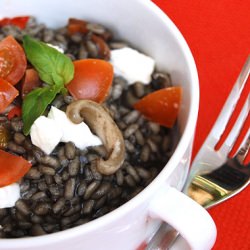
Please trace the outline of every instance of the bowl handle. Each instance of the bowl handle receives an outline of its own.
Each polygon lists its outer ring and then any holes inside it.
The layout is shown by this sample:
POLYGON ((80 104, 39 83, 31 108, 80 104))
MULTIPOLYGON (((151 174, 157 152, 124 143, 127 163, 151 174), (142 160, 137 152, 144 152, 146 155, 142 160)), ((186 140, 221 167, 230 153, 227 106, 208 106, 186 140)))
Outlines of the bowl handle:
POLYGON ((215 224, 213 220, 207 211, 201 206, 183 193, 172 187, 166 185, 159 190, 156 194, 154 198, 151 202, 149 209, 149 214, 151 218, 160 219, 170 225, 179 232, 182 237, 186 240, 189 246, 193 250, 207 250, 211 249, 215 242, 217 230, 215 224))

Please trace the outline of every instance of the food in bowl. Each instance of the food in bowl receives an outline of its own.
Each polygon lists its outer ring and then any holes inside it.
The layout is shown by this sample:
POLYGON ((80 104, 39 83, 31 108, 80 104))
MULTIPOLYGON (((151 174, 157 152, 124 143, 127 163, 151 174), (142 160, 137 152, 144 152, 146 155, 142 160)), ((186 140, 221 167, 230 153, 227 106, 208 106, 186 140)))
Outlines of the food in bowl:
POLYGON ((125 203, 146 187, 165 166, 175 145, 172 136, 181 98, 181 87, 172 87, 170 75, 155 70, 153 59, 132 48, 126 42, 116 41, 111 32, 100 24, 91 23, 84 20, 70 19, 66 27, 53 30, 38 22, 32 17, 19 17, 12 19, 5 19, 0 22, 0 66, 1 116, 0 137, 1 141, 0 160, 0 195, 10 194, 0 204, 0 238, 12 238, 42 235, 56 232, 80 225, 104 215, 125 203), (15 54, 10 48, 9 43, 15 47, 15 54))

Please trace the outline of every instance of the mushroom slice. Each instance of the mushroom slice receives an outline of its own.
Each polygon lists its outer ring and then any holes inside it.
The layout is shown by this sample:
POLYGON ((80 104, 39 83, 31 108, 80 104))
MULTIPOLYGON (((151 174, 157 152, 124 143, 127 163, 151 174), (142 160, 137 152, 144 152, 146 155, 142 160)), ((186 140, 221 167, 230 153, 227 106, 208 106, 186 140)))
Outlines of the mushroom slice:
POLYGON ((121 132, 109 114, 104 107, 97 103, 89 100, 79 100, 71 103, 67 108, 66 113, 70 120, 75 123, 79 123, 83 121, 89 126, 93 133, 95 133, 102 141, 108 153, 108 159, 105 160, 101 158, 96 160, 97 170, 101 173, 105 175, 110 175, 116 172, 120 168, 124 161, 125 155, 125 146, 123 137, 121 132))

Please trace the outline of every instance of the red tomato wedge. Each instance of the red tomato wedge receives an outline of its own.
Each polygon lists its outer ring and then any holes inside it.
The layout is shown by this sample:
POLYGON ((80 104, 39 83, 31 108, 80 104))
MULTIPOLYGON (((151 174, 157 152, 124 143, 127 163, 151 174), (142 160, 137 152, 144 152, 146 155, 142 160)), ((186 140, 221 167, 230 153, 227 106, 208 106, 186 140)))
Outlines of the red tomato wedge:
POLYGON ((29 69, 27 69, 23 78, 21 82, 21 93, 23 99, 28 93, 37 88, 41 85, 41 82, 38 73, 35 69, 31 68, 29 69))
POLYGON ((5 18, 1 20, 0 21, 0 27, 2 27, 8 25, 13 25, 19 27, 20 29, 24 29, 26 27, 28 20, 29 22, 30 17, 28 16, 18 16, 20 17, 9 18, 5 18))
POLYGON ((80 33, 84 34, 88 32, 87 26, 87 22, 83 20, 72 18, 70 18, 68 22, 68 24, 67 29, 69 34, 72 35, 76 33, 80 33))
POLYGON ((76 99, 87 99, 92 100, 99 103, 103 102, 108 95, 113 79, 113 67, 110 63, 103 60, 97 59, 84 59, 82 60, 74 61, 75 74, 73 79, 70 83, 66 85, 66 87, 72 96, 76 99))
POLYGON ((154 122, 169 128, 173 127, 174 124, 178 115, 180 105, 182 97, 182 87, 170 87, 168 88, 164 88, 149 94, 134 104, 134 108, 141 112, 146 118, 154 122))
POLYGON ((15 98, 15 97, 19 95, 19 93, 17 89, 12 85, 8 82, 0 78, 0 112, 3 112, 8 106, 15 98))
POLYGON ((31 163, 26 160, 22 157, 11 154, 2 150, 0 150, 0 187, 6 186, 11 184, 17 181, 23 177, 29 170, 32 165, 31 163))
POLYGON ((14 106, 9 112, 7 116, 9 120, 10 120, 15 117, 20 117, 22 113, 21 107, 17 106, 14 106))
POLYGON ((24 74, 26 69, 27 63, 26 57, 23 49, 19 43, 11 36, 8 36, 1 41, 0 42, 0 78, 2 78, 14 85, 22 78, 24 74))

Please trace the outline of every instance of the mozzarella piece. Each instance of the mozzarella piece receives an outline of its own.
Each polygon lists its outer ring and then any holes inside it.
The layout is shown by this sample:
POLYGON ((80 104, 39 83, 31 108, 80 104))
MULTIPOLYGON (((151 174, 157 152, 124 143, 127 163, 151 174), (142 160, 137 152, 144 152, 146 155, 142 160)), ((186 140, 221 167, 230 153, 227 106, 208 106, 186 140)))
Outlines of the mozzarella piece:
POLYGON ((81 149, 85 149, 86 147, 93 146, 101 145, 102 143, 99 137, 93 134, 92 133, 87 125, 83 122, 76 124, 70 121, 70 120, 66 115, 66 113, 52 106, 48 115, 48 117, 42 116, 36 119, 34 123, 31 128, 31 132, 30 134, 32 143, 38 147, 42 150, 47 154, 50 154, 59 143, 60 142, 73 142, 77 148, 81 149))
POLYGON ((13 184, 3 187, 0 188, 0 209, 3 208, 13 207, 14 206, 16 201, 20 198, 20 187, 18 183, 13 183, 13 184))
POLYGON ((127 47, 123 48, 114 50, 111 51, 111 59, 110 61, 114 68, 115 74, 119 75, 123 77, 127 80, 129 84, 133 84, 134 82, 139 81, 145 84, 149 84, 151 80, 151 76, 154 70, 155 66, 155 62, 152 58, 141 53, 134 49, 127 47))
POLYGON ((49 118, 54 120, 57 124, 57 126, 61 128, 63 133, 63 135, 61 139, 61 142, 73 142, 77 148, 82 149, 83 149, 90 146, 94 146, 101 145, 102 143, 100 139, 96 135, 92 134, 92 133, 86 123, 82 122, 78 124, 72 123, 68 117, 67 117, 66 113, 52 106, 50 111, 48 115, 49 118))
POLYGON ((63 135, 62 129, 61 129, 55 121, 44 116, 40 116, 40 117, 36 119, 31 128, 30 137, 31 135, 31 140, 34 145, 38 147, 42 150, 47 154, 50 154, 60 141, 63 135))

